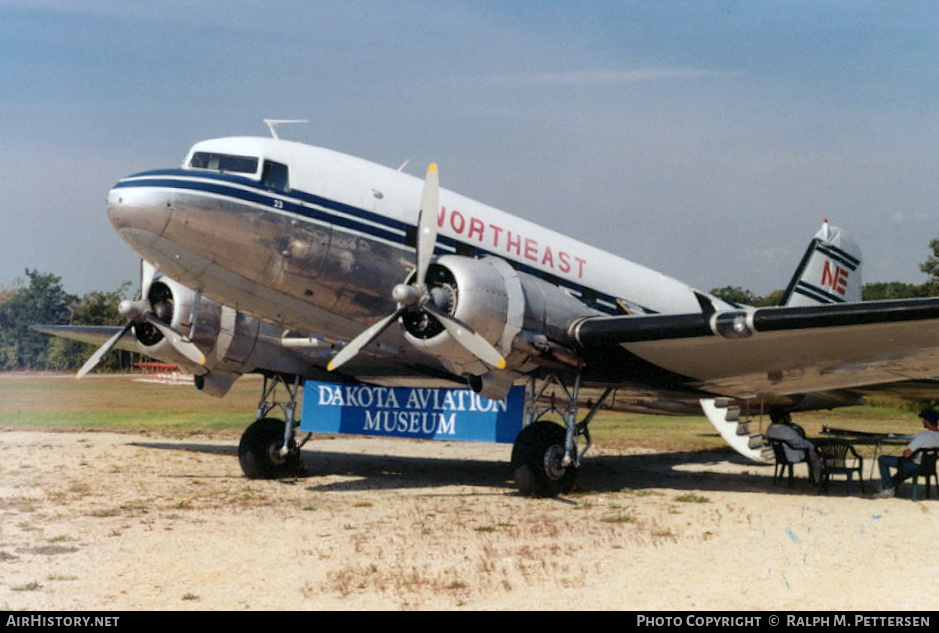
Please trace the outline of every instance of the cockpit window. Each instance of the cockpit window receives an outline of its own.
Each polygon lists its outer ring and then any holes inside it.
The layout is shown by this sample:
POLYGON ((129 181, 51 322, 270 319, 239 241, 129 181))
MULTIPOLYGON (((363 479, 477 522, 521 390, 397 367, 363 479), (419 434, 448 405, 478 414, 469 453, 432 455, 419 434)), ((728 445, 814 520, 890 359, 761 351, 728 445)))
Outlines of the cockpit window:
POLYGON ((265 159, 262 176, 262 186, 274 191, 285 193, 289 192, 289 178, 287 165, 267 160, 265 159))
POLYGON ((255 157, 233 155, 207 152, 195 152, 191 158, 189 166, 196 169, 204 169, 222 172, 228 172, 254 174, 257 172, 259 159, 255 157))

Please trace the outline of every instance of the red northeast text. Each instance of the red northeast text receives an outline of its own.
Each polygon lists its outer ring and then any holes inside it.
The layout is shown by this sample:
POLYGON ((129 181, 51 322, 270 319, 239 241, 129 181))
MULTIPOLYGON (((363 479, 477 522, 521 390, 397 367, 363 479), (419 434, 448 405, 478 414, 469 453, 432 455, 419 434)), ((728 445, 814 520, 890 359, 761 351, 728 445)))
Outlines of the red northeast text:
POLYGON ((492 252, 502 252, 564 274, 573 274, 579 279, 583 278, 586 260, 549 244, 541 243, 537 240, 497 225, 486 222, 457 210, 441 208, 438 217, 438 228, 449 227, 454 233, 470 241, 475 240, 492 252))
POLYGON ((844 295, 846 294, 846 288, 850 272, 836 265, 832 266, 830 260, 825 260, 821 282, 821 286, 828 286, 834 292, 844 295))

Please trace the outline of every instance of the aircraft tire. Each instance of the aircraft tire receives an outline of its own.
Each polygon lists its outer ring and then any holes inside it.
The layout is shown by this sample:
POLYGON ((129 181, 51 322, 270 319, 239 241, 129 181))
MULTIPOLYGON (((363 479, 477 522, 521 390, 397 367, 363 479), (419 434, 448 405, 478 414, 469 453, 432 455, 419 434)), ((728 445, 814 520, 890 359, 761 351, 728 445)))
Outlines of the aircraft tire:
POLYGON ((279 451, 283 444, 285 421, 269 418, 264 418, 251 424, 242 435, 238 448, 239 462, 244 473, 250 479, 274 479, 293 476, 299 472, 300 462, 299 450, 292 441, 291 450, 286 456, 280 456, 279 451))
POLYGON ((565 431, 563 427, 550 422, 536 422, 523 429, 514 442, 511 462, 516 486, 523 495, 550 498, 570 492, 576 483, 578 470, 574 466, 560 467, 560 461, 564 453, 565 431))

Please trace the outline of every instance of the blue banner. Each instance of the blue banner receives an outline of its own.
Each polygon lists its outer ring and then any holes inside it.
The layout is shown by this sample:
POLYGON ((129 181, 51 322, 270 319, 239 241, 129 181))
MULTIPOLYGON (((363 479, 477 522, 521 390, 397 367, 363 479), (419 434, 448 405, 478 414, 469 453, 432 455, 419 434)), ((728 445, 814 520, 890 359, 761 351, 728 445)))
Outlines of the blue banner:
POLYGON ((505 399, 496 402, 479 396, 470 389, 388 387, 367 385, 343 385, 309 380, 304 383, 300 430, 306 432, 400 437, 404 438, 513 443, 522 426, 525 396, 524 387, 514 387, 505 399))

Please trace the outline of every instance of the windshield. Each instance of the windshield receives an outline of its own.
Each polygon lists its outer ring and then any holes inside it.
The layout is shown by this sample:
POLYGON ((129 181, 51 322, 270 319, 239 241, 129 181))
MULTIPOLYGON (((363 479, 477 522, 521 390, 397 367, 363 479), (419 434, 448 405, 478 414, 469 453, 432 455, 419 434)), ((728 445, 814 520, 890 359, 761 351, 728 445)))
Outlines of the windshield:
POLYGON ((255 174, 257 171, 259 159, 255 157, 232 155, 207 152, 195 152, 190 160, 189 167, 196 169, 204 169, 222 172, 229 172, 255 174))

